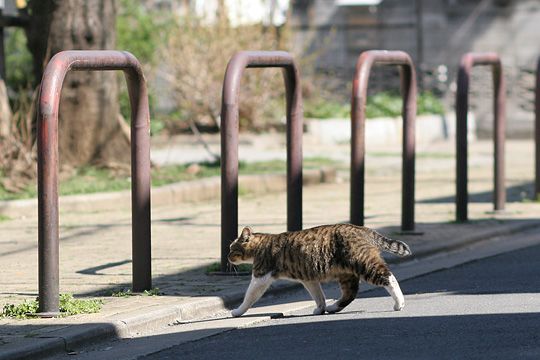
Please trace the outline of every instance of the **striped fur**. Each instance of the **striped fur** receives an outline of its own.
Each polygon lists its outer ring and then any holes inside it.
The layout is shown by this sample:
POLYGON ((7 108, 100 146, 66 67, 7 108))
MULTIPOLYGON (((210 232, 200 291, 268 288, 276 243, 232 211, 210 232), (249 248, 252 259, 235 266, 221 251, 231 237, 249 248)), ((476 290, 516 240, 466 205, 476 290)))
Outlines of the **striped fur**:
POLYGON ((402 241, 396 240, 391 239, 386 237, 374 230, 367 228, 363 227, 361 228, 365 233, 366 238, 380 249, 387 252, 403 257, 411 255, 412 253, 408 245, 402 241))
POLYGON ((400 256, 406 256, 411 254, 409 247, 403 242, 390 239, 368 228, 347 224, 338 224, 334 225, 326 225, 300 231, 277 234, 255 233, 249 228, 244 228, 240 237, 233 242, 230 247, 229 261, 234 264, 253 263, 253 279, 261 278, 270 274, 273 279, 286 278, 303 282, 315 300, 318 291, 313 284, 334 280, 340 282, 342 297, 331 308, 332 312, 339 311, 355 299, 358 288, 358 284, 361 279, 374 285, 388 287, 396 287, 390 281, 392 274, 380 254, 381 250, 390 252, 400 256))

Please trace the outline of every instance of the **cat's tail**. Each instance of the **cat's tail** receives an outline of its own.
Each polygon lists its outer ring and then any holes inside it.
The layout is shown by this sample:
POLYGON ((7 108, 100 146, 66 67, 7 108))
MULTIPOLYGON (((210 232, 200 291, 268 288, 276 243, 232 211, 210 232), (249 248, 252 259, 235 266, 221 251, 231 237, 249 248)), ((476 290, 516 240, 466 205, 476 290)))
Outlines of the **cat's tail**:
POLYGON ((401 257, 410 256, 412 253, 408 245, 402 241, 390 239, 375 231, 373 231, 373 235, 372 240, 375 245, 380 249, 387 252, 392 253, 401 257))

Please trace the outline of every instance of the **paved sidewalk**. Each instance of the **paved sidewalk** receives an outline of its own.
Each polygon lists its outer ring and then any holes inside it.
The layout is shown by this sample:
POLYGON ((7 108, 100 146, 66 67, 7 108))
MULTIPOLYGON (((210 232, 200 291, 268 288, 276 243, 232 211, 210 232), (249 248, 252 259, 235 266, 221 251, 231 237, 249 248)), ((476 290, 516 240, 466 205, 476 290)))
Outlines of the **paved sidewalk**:
MULTIPOLYGON (((77 349, 78 345, 107 336, 127 337, 174 321, 195 319, 218 312, 240 302, 250 277, 207 276, 206 267, 219 259, 220 209, 218 200, 162 206, 152 208, 153 285, 164 295, 154 297, 138 296, 115 298, 107 295, 131 285, 131 222, 129 210, 77 211, 61 212, 60 291, 84 297, 103 297, 106 301, 100 314, 74 316, 69 318, 24 320, 0 319, 0 359, 47 356, 55 352, 77 349)), ((451 143, 434 144, 433 148, 417 155, 416 214, 417 228, 424 235, 410 236, 398 235, 400 216, 400 194, 399 157, 392 153, 367 157, 366 225, 408 242, 417 259, 489 238, 540 226, 540 203, 521 201, 532 188, 533 158, 533 142, 516 142, 507 144, 507 183, 509 202, 505 213, 493 215, 491 202, 492 176, 490 158, 491 144, 481 143, 471 146, 469 215, 474 220, 466 224, 454 224, 454 163, 451 143)), ((37 297, 37 219, 31 214, 26 217, 0 222, 0 272, 1 276, 0 305, 37 297)), ((349 205, 349 184, 345 175, 335 183, 304 187, 304 227, 347 221, 349 205)), ((240 197, 240 225, 250 225, 257 231, 279 232, 285 230, 285 192, 240 197)), ((286 289, 291 284, 283 282, 276 285, 275 291, 286 289)))

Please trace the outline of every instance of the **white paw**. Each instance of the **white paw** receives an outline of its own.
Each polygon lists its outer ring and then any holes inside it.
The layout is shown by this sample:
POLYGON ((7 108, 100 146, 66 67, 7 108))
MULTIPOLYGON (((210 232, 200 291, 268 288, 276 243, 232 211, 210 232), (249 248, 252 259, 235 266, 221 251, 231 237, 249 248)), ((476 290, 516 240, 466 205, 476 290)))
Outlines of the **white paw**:
POLYGON ((234 317, 239 317, 245 313, 246 312, 239 308, 238 308, 236 309, 235 309, 231 311, 231 315, 234 317))
POLYGON ((337 302, 329 306, 327 306, 326 311, 329 313, 334 313, 338 312, 342 310, 343 309, 339 307, 337 302))
POLYGON ((318 307, 313 310, 313 315, 320 315, 324 314, 325 310, 325 308, 323 307, 318 307))
POLYGON ((397 311, 401 311, 403 309, 404 305, 404 301, 400 301, 402 302, 396 302, 394 306, 394 310, 397 311))

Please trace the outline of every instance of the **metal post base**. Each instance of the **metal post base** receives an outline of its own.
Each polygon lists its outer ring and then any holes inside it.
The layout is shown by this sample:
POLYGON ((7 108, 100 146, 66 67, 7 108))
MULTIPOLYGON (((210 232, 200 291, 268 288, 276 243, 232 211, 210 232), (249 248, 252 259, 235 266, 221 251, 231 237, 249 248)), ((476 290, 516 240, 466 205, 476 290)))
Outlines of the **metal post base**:
POLYGON ((27 314, 27 315, 35 317, 44 318, 50 318, 59 317, 61 316, 61 312, 40 312, 36 313, 31 313, 27 314))

